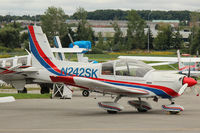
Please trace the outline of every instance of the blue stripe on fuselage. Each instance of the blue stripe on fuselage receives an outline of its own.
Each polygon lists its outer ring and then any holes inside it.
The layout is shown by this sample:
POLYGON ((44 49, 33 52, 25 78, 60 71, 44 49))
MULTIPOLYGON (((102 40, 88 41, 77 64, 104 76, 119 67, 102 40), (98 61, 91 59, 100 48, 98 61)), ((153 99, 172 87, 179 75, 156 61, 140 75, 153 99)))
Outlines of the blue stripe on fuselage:
POLYGON ((171 98, 173 97, 167 94, 162 90, 156 89, 158 88, 153 88, 142 86, 129 84, 119 83, 111 82, 103 81, 110 84, 122 86, 131 87, 139 88, 151 91, 152 92, 159 96, 161 96, 163 98, 171 98))

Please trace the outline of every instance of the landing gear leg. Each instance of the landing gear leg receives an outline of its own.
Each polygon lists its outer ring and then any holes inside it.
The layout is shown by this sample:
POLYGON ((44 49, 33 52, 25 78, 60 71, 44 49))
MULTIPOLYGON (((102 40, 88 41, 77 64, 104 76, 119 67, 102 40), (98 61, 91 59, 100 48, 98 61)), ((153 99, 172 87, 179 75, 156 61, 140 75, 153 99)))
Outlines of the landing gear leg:
POLYGON ((176 103, 175 102, 173 99, 169 99, 172 105, 176 103))
POLYGON ((142 101, 140 97, 138 98, 139 102, 139 108, 137 108, 137 111, 140 112, 147 112, 149 110, 144 109, 142 106, 142 101))
POLYGON ((141 98, 138 98, 138 100, 134 100, 128 101, 128 105, 129 104, 137 109, 138 112, 147 112, 147 111, 152 109, 150 105, 145 101, 142 101, 141 98))
POLYGON ((116 103, 121 99, 121 95, 119 95, 115 98, 114 103, 116 103))
MULTIPOLYGON (((107 109, 107 113, 111 114, 115 114, 119 111, 108 110, 107 109)), ((114 103, 116 103, 121 99, 121 95, 119 95, 115 98, 114 103)))

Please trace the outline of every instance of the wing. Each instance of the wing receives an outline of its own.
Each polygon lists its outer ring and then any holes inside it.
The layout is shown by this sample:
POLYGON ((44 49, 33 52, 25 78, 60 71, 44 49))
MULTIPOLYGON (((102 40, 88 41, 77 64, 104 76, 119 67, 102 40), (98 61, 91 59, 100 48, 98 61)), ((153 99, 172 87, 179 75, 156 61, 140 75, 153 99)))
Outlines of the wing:
POLYGON ((158 66, 165 65, 176 64, 178 62, 163 62, 159 63, 148 63, 148 65, 153 66, 158 66))
POLYGON ((54 82, 62 82, 69 85, 76 86, 82 88, 88 89, 95 90, 106 93, 118 94, 125 95, 148 95, 149 93, 148 91, 136 88, 130 87, 124 87, 117 85, 111 84, 107 82, 94 79, 87 78, 83 77, 79 77, 65 76, 50 76, 51 80, 54 82))
POLYGON ((87 49, 81 48, 51 48, 52 53, 53 52, 57 52, 68 53, 81 53, 87 49))
POLYGON ((19 67, 15 66, 17 67, 5 68, 0 67, 0 80, 2 80, 8 83, 8 81, 20 80, 24 80, 28 75, 32 73, 35 73, 39 70, 33 67, 27 66, 23 66, 19 67))
MULTIPOLYGON (((190 74, 192 77, 197 77, 197 79, 200 75, 200 71, 190 71, 190 74)), ((180 73, 187 75, 188 75, 188 73, 189 71, 183 71, 180 73)))
MULTIPOLYGON (((122 58, 132 59, 144 61, 152 61, 167 62, 178 62, 178 58, 176 57, 161 57, 147 56, 120 56, 117 58, 124 59, 122 58)), ((182 57, 181 60, 181 62, 200 62, 200 58, 194 57, 182 57)))
POLYGON ((118 58, 122 59, 125 58, 138 60, 145 61, 152 61, 167 62, 178 62, 178 58, 176 57, 161 57, 147 56, 119 56, 118 58))

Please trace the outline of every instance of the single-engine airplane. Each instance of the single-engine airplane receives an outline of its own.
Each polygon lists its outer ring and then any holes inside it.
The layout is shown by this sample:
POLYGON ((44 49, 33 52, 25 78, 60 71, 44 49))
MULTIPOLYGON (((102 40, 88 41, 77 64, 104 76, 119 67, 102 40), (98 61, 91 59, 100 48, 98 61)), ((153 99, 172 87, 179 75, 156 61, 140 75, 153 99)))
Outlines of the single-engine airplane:
POLYGON ((98 105, 109 113, 115 113, 123 110, 123 106, 119 105, 118 100, 123 97, 138 98, 138 100, 132 100, 127 102, 136 108, 140 112, 145 112, 151 109, 151 106, 146 102, 141 100, 143 98, 151 98, 155 101, 158 101, 159 98, 169 99, 171 102, 171 104, 162 106, 163 110, 168 111, 172 113, 177 113, 185 109, 181 106, 175 104, 174 98, 182 95, 187 87, 194 86, 198 82, 192 78, 188 77, 184 75, 171 73, 162 71, 156 71, 150 66, 140 61, 132 59, 121 59, 113 61, 102 63, 94 63, 96 64, 81 62, 61 61, 54 59, 50 49, 48 41, 46 37, 42 31, 41 27, 35 26, 28 26, 29 31, 30 47, 31 53, 33 57, 32 64, 33 62, 33 67, 37 68, 38 71, 32 75, 29 74, 29 77, 32 77, 48 82, 64 83, 64 84, 78 87, 86 89, 91 91, 98 92, 104 94, 109 94, 116 95, 114 102, 99 102, 98 105))

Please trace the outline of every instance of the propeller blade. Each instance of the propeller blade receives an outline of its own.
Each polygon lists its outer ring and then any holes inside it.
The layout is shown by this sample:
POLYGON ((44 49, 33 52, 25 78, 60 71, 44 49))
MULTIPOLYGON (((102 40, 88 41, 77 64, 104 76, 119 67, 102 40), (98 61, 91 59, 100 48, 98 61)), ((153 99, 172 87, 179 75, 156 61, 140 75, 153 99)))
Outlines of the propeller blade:
POLYGON ((190 60, 189 64, 188 77, 190 77, 190 73, 191 69, 190 68, 191 60, 190 60))
POLYGON ((190 87, 193 93, 197 96, 199 96, 199 92, 197 88, 196 87, 195 85, 194 87, 190 87))
POLYGON ((182 95, 187 87, 188 87, 188 84, 187 83, 183 85, 180 89, 178 93, 180 95, 182 95))

